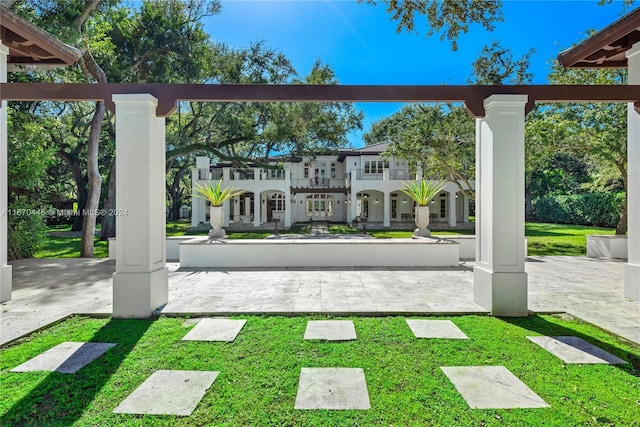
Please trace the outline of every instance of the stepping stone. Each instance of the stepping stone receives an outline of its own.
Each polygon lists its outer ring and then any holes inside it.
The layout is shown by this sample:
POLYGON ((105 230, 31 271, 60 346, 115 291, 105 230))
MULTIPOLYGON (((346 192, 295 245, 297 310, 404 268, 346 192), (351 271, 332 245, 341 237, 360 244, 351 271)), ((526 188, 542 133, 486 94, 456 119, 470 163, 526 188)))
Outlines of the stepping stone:
POLYGON ((575 364, 626 364, 627 362, 584 340, 578 337, 570 336, 557 336, 553 337, 545 336, 527 336, 526 338, 533 342, 562 360, 566 363, 575 364))
POLYGON ((302 368, 299 380, 299 384, 294 409, 329 409, 333 410, 364 409, 370 409, 370 402, 364 374, 362 368, 302 368))
POLYGON ((189 416, 193 411, 211 385, 215 380, 219 372, 215 371, 160 370, 159 370, 155 372, 114 409, 113 413, 168 415, 189 416))
POLYGON ((419 320, 405 319, 408 325, 417 338, 435 338, 458 339, 469 339, 451 320, 419 320))
POLYGON ((50 371, 55 371, 61 373, 75 373, 94 360, 101 356, 109 349, 115 346, 115 343, 85 342, 63 342, 26 362, 11 370, 11 372, 50 371))
POLYGON ((349 320, 329 320, 327 321, 308 321, 304 336, 304 340, 317 340, 340 341, 354 340, 357 338, 353 321, 349 320))
POLYGON ((236 337, 245 324, 247 320, 217 319, 202 319, 196 326, 185 335, 182 340, 199 341, 221 341, 230 342, 234 341, 236 337))
POLYGON ((540 408, 549 406, 536 394, 507 369, 502 366, 470 366, 466 367, 441 367, 442 370, 467 402, 472 409, 500 409, 523 408, 540 408))

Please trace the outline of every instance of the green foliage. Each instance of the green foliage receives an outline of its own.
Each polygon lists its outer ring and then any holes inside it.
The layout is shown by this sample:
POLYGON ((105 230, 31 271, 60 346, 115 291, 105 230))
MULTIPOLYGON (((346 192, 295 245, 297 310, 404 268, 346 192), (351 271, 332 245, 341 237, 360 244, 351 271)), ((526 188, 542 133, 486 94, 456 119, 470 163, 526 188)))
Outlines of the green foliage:
POLYGON ((565 224, 588 225, 592 225, 604 227, 611 227, 616 225, 620 216, 620 209, 625 197, 625 193, 589 193, 587 194, 565 195, 549 196, 541 197, 533 202, 532 219, 543 222, 565 224))
POLYGON ((427 206, 430 201, 444 188, 444 184, 431 181, 427 182, 427 180, 423 179, 418 181, 402 182, 405 188, 401 189, 400 191, 412 199, 419 206, 427 206))
POLYGON ((245 190, 241 190, 231 187, 222 188, 223 179, 222 178, 215 184, 209 184, 201 185, 195 182, 196 186, 197 196, 209 201, 212 206, 217 207, 222 206, 224 202, 242 194, 246 191, 245 190))
POLYGON ((0 380, 4 397, 0 401, 0 423, 4 426, 306 426, 579 426, 602 425, 637 426, 639 411, 636 401, 640 391, 637 367, 640 360, 640 348, 588 324, 558 316, 531 316, 523 318, 502 319, 488 316, 433 317, 433 319, 450 320, 468 336, 468 340, 416 339, 402 317, 351 317, 358 334, 358 340, 342 342, 302 340, 308 321, 334 319, 326 316, 242 316, 247 322, 233 343, 180 341, 196 322, 187 318, 161 317, 155 320, 71 318, 0 350, 0 380), (158 369, 220 371, 216 380, 189 417, 114 414, 112 410, 158 369), (503 365, 549 404, 547 409, 475 409, 470 407, 440 369, 444 366, 475 366, 480 365, 503 365), (301 367, 357 367, 364 370, 371 403, 370 410, 316 411, 299 410, 294 408, 301 367), (50 372, 13 373, 9 370, 64 341, 117 343, 114 348, 73 375, 50 372), (577 336, 631 363, 619 365, 579 365, 567 364, 527 339, 530 335, 577 336))
POLYGON ((45 224, 44 217, 40 209, 35 207, 25 196, 19 196, 12 200, 9 210, 8 221, 8 236, 7 241, 8 255, 8 259, 12 260, 31 257, 38 249, 43 244, 47 228, 45 224))
POLYGON ((502 0, 416 0, 408 1, 386 0, 357 0, 375 5, 379 3, 385 4, 387 12, 391 14, 391 19, 398 22, 397 32, 405 31, 410 32, 416 31, 414 26, 419 15, 425 16, 428 29, 426 36, 430 36, 441 32, 440 41, 448 40, 453 51, 457 51, 457 40, 461 34, 467 34, 470 24, 480 24, 488 31, 493 31, 495 22, 503 21, 501 8, 502 0))
POLYGON ((513 55, 509 49, 502 47, 496 40, 490 45, 484 46, 478 58, 472 63, 473 73, 473 78, 470 84, 485 85, 500 85, 504 84, 519 85, 531 83, 533 76, 528 70, 530 63, 530 57, 535 53, 535 49, 531 49, 517 60, 513 60, 513 55))

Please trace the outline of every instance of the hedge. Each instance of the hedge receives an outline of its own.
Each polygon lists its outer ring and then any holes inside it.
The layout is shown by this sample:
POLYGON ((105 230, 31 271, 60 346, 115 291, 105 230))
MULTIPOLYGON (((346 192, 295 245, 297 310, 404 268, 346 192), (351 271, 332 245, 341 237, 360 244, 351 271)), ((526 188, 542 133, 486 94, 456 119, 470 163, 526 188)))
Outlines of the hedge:
POLYGON ((625 199, 625 193, 586 193, 588 194, 545 196, 533 201, 531 219, 535 221, 553 223, 596 226, 603 227, 615 227, 620 217, 620 211, 625 199))

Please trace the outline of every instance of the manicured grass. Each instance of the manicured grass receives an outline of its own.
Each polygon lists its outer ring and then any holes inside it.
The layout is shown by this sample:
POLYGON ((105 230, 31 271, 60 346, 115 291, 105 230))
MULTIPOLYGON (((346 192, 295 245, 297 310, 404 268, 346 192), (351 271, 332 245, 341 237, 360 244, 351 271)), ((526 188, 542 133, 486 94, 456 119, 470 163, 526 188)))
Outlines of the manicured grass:
POLYGON ((528 254, 533 256, 556 255, 586 256, 586 234, 614 234, 615 229, 573 225, 538 223, 526 223, 526 228, 525 233, 528 238, 528 254))
POLYGON ((597 425, 638 426, 640 418, 640 349, 589 325, 552 316, 535 316, 519 319, 467 316, 450 319, 468 335, 469 340, 415 339, 402 317, 353 318, 358 336, 357 341, 328 343, 302 340, 307 320, 324 317, 245 317, 248 322, 233 343, 180 341, 194 324, 183 318, 161 318, 156 321, 72 318, 0 351, 0 426, 111 426, 115 425, 198 426, 205 425, 228 426, 340 426, 349 425, 372 426, 578 426, 597 425), (185 417, 112 414, 113 409, 149 376, 158 369, 174 369, 220 371, 219 375, 192 415, 185 417), (549 404, 550 408, 497 410, 471 409, 441 371, 441 366, 491 366, 503 365, 549 404), (326 411, 293 409, 301 367, 355 367, 364 369, 371 403, 371 410, 326 411), (11 374, 9 370, 61 342, 86 340, 118 343, 104 355, 74 375, 42 372, 11 374), (528 335, 576 335, 632 363, 625 365, 578 365, 566 364, 526 339, 528 335))
MULTIPOLYGON (((34 255, 34 258, 76 258, 80 257, 80 249, 81 237, 71 237, 47 236, 44 243, 34 255)), ((99 258, 103 258, 108 257, 108 242, 99 240, 96 238, 94 245, 94 257, 99 258)))

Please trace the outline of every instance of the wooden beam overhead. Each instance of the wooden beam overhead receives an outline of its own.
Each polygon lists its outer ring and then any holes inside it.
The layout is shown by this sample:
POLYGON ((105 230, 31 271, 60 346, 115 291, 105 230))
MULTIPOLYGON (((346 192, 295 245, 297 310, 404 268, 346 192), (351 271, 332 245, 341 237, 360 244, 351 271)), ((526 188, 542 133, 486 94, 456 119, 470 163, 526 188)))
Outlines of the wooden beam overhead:
POLYGON ((159 100, 157 115, 163 117, 174 111, 176 102, 184 101, 207 102, 426 102, 463 103, 474 117, 484 117, 483 100, 494 94, 526 94, 529 99, 527 110, 532 110, 534 103, 572 102, 640 102, 640 85, 577 85, 455 86, 433 85, 233 85, 134 83, 83 84, 75 83, 1 83, 0 88, 0 100, 13 101, 104 101, 109 108, 113 110, 112 95, 118 94, 149 93, 159 100))

